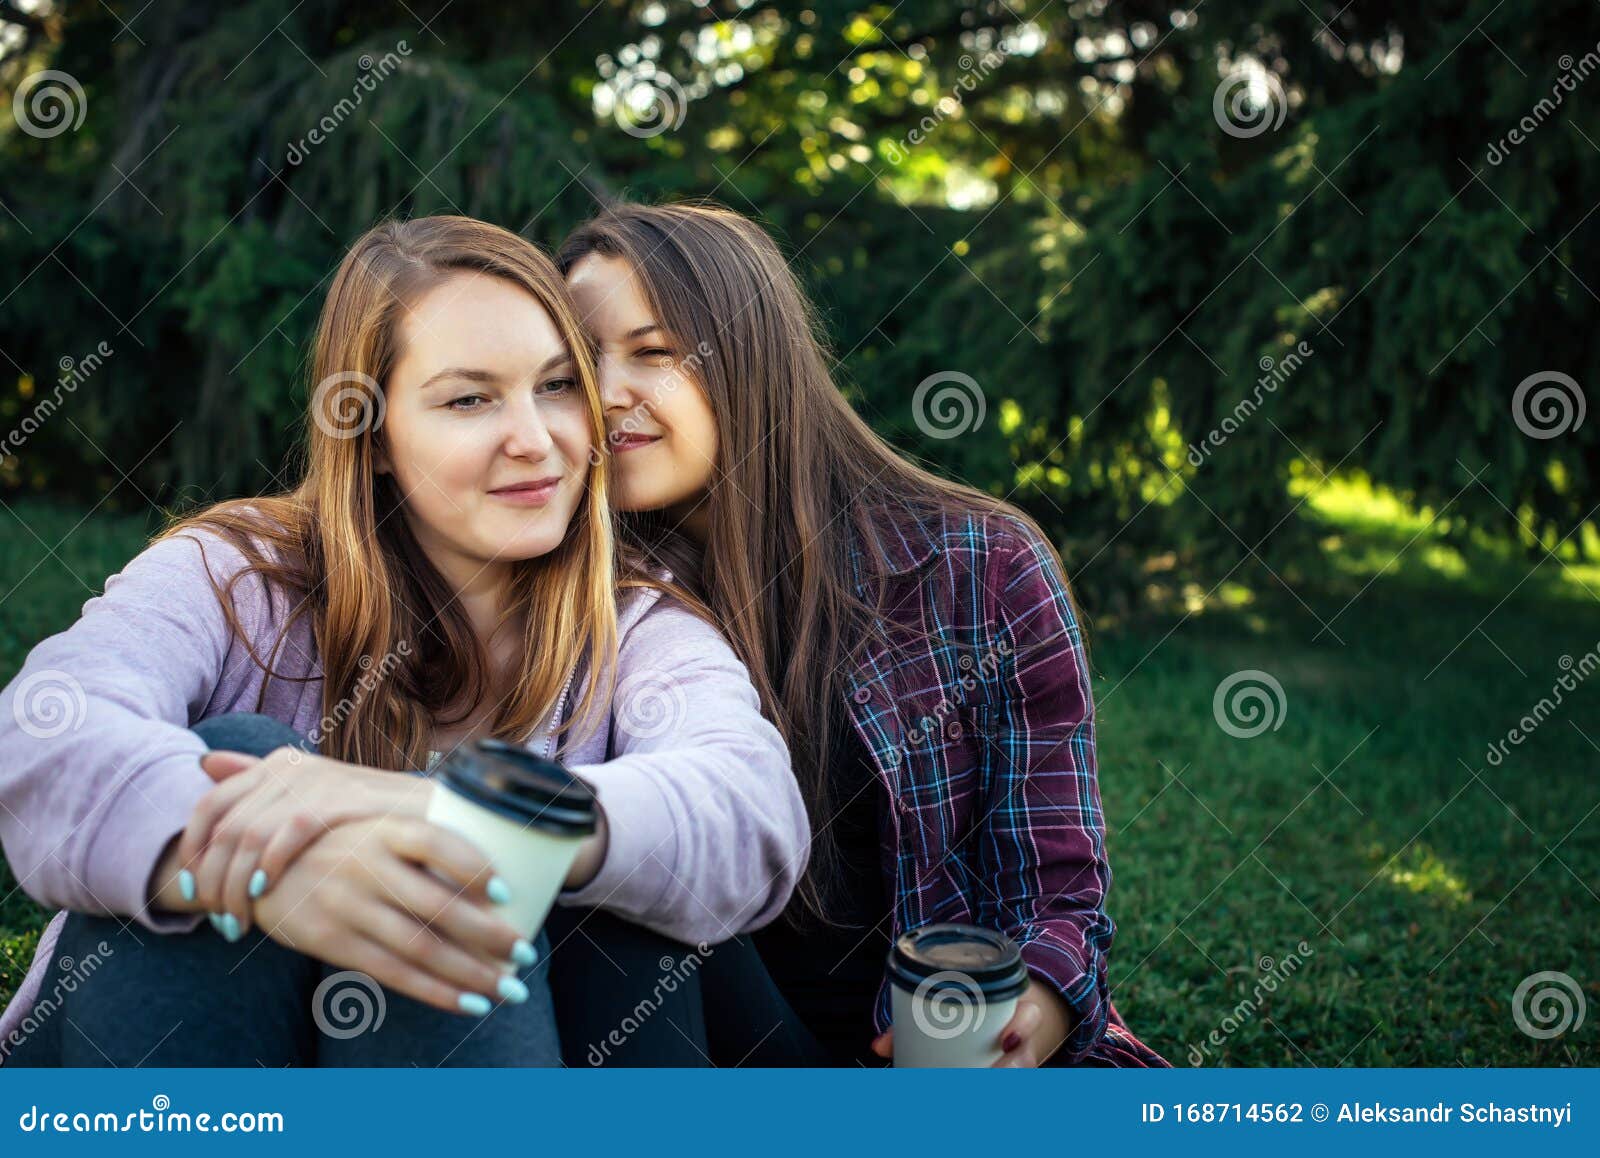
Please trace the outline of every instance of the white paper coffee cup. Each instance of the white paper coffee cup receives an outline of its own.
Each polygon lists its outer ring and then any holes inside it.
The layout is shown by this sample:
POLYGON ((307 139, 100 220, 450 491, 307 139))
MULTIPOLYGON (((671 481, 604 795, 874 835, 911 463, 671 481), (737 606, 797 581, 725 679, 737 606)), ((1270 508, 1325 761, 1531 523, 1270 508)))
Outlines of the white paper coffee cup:
POLYGON ((1001 1035, 1028 984, 1028 972, 1014 943, 997 931, 961 924, 933 924, 900 936, 890 952, 888 972, 892 985, 893 1046, 895 1067, 989 1067, 1002 1056, 1001 1035))
POLYGON ((559 764, 502 741, 484 740, 457 750, 435 768, 426 819, 461 834, 483 853, 510 889, 510 901, 497 909, 506 922, 531 941, 541 929, 581 845, 596 830, 596 799, 592 788, 559 764))

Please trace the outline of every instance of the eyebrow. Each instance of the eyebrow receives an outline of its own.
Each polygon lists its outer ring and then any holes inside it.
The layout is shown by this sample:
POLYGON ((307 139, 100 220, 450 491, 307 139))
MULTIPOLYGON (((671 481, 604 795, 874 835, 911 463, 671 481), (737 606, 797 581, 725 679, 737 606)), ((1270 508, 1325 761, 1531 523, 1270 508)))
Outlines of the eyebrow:
POLYGON ((651 322, 639 327, 634 328, 624 335, 623 341, 630 341, 655 331, 667 332, 659 323, 651 322))
MULTIPOLYGON (((447 380, 457 379, 471 382, 490 383, 501 381, 501 375, 485 369, 475 368, 452 367, 438 371, 422 383, 420 389, 426 389, 447 380)), ((542 374, 561 365, 572 361, 572 355, 567 351, 563 351, 548 359, 538 368, 537 373, 542 374)))

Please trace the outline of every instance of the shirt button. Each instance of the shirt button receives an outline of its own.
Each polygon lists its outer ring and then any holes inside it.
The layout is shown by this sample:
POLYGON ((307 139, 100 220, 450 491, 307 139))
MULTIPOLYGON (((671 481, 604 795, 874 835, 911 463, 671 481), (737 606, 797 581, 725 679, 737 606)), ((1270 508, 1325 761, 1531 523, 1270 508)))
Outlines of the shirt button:
POLYGON ((963 734, 963 729, 960 723, 956 721, 952 721, 946 728, 946 736, 952 740, 960 740, 963 734))
POLYGON ((858 688, 855 692, 853 697, 856 703, 861 704, 867 703, 871 697, 871 691, 869 687, 864 685, 858 688))

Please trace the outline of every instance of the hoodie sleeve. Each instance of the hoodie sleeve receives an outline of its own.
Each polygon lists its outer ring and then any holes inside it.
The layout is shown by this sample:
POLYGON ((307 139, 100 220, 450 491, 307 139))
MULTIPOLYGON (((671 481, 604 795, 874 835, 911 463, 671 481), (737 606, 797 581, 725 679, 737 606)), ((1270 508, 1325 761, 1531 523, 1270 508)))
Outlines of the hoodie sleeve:
POLYGON ((206 536, 204 559, 199 541, 186 535, 155 542, 105 582, 104 593, 87 601, 77 623, 38 644, 0 697, 0 845, 22 888, 40 904, 92 914, 131 917, 157 933, 194 929, 196 916, 150 912, 147 905, 149 879, 168 841, 183 830, 195 804, 213 785, 198 763, 206 744, 188 729, 212 697, 227 660, 230 630, 207 574, 206 559, 221 581, 243 556, 215 536, 206 536))
POLYGON ((625 636, 621 644, 610 718, 613 759, 602 764, 576 765, 572 770, 595 787, 607 820, 610 846, 597 876, 581 889, 561 894, 563 904, 606 908, 683 943, 716 943, 767 924, 783 910, 805 867, 809 852, 809 825, 784 741, 761 712, 759 698, 742 663, 715 629, 673 600, 660 599, 625 636))

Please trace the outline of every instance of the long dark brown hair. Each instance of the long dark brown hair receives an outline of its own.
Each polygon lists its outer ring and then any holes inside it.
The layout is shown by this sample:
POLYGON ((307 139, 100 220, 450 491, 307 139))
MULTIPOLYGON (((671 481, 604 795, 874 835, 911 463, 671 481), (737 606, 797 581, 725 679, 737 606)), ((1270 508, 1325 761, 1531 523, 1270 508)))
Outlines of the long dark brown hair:
MULTIPOLYGON (((623 259, 641 281, 658 323, 698 353, 693 372, 714 413, 720 449, 708 500, 708 531, 698 577, 699 592, 749 670, 767 710, 786 738, 813 823, 812 856, 798 893, 806 912, 826 922, 838 900, 841 854, 828 826, 836 807, 825 764, 841 729, 851 727, 844 700, 845 683, 862 646, 877 627, 888 563, 869 527, 876 518, 899 511, 922 520, 990 514, 1016 519, 1044 538, 1026 514, 987 493, 937 476, 900 455, 855 412, 834 382, 818 317, 774 241, 759 224, 727 208, 703 203, 652 206, 619 202, 576 229, 559 249, 556 262, 565 274, 590 254, 623 259), (850 563, 852 543, 860 547, 877 579, 869 596, 858 595, 850 563)), ((623 519, 647 550, 663 546, 661 515, 623 519)))
MULTIPOLYGON (((244 554, 248 565, 217 590, 229 623, 269 678, 286 678, 275 667, 290 624, 307 617, 324 670, 322 754, 367 766, 392 769, 424 767, 432 729, 466 720, 491 690, 488 656, 449 585, 425 555, 398 509, 404 500, 393 475, 374 471, 384 412, 383 390, 401 353, 399 330, 407 309, 427 290, 464 271, 492 275, 527 291, 544 308, 571 353, 595 448, 603 445, 604 423, 590 347, 551 258, 531 242, 497 226, 465 217, 437 216, 379 224, 359 238, 345 255, 327 294, 315 338, 302 480, 286 493, 223 502, 172 523, 158 539, 202 529, 219 534, 244 554), (263 582, 269 600, 288 600, 278 638, 266 656, 257 653, 233 611, 233 587, 246 580, 263 582)), ((497 704, 490 723, 493 736, 519 742, 550 715, 571 672, 581 665, 596 674, 567 723, 598 720, 597 705, 609 702, 616 643, 617 564, 607 497, 607 463, 592 458, 586 492, 560 545, 547 555, 515 564, 504 618, 525 617, 521 665, 509 695, 497 704)))

